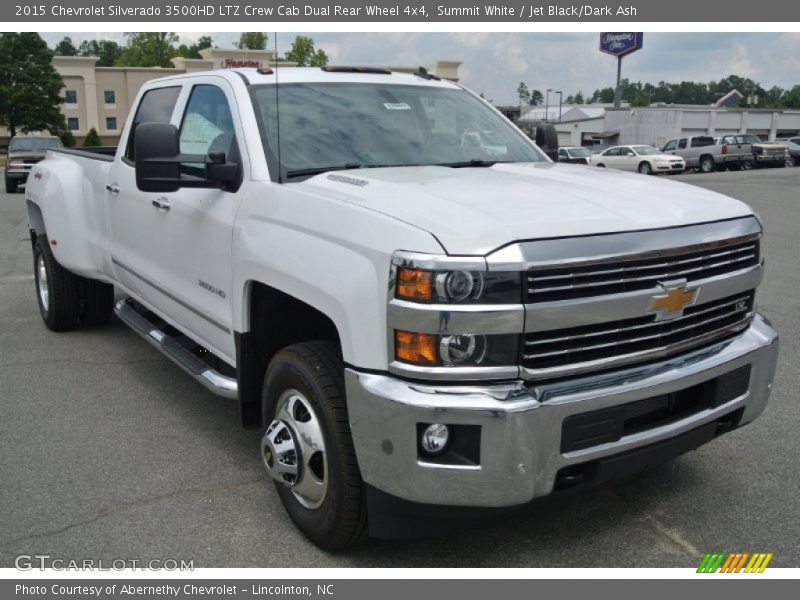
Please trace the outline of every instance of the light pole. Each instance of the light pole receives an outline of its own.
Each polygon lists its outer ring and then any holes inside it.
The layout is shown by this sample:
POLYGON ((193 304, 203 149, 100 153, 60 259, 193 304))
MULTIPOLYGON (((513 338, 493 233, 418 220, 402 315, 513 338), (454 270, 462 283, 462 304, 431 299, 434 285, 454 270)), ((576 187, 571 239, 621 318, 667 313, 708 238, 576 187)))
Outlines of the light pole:
POLYGON ((548 117, 549 115, 549 95, 551 91, 554 91, 550 88, 549 87, 546 91, 546 103, 545 118, 545 122, 549 121, 548 117))
POLYGON ((561 122, 562 120, 562 100, 563 96, 562 91, 556 91, 556 92, 559 96, 559 116, 558 121, 561 122))

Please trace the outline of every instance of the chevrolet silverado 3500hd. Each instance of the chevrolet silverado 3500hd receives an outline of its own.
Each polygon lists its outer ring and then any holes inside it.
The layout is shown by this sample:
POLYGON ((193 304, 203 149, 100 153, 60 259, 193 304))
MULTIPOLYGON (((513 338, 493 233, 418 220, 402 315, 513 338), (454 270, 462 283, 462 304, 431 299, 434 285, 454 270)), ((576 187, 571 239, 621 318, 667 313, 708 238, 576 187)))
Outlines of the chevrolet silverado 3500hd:
POLYGON ((143 85, 116 149, 55 150, 34 167, 26 191, 39 310, 53 331, 106 323, 115 309, 118 317, 214 393, 238 402, 244 426, 264 428, 259 454, 291 518, 307 537, 324 548, 341 548, 421 514, 514 507, 555 491, 591 485, 676 456, 757 418, 768 400, 777 357, 778 335, 756 310, 756 290, 762 277, 761 222, 744 203, 678 182, 552 162, 540 146, 553 153, 553 126, 541 126, 538 146, 471 91, 423 72, 403 75, 370 68, 327 67, 320 69, 240 69, 166 77, 143 85), (126 296, 114 305, 114 285, 126 296))

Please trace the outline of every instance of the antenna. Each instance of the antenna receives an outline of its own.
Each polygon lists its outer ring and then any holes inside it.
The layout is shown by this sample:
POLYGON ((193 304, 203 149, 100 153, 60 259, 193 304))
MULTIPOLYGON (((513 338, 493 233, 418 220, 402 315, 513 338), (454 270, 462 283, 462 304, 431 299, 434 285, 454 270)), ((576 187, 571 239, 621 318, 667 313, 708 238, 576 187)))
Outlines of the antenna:
POLYGON ((276 113, 277 146, 278 172, 278 183, 283 183, 283 169, 281 159, 281 145, 280 122, 279 97, 278 55, 277 32, 274 32, 274 43, 275 53, 274 57, 275 63, 275 67, 274 71, 275 77, 276 113))

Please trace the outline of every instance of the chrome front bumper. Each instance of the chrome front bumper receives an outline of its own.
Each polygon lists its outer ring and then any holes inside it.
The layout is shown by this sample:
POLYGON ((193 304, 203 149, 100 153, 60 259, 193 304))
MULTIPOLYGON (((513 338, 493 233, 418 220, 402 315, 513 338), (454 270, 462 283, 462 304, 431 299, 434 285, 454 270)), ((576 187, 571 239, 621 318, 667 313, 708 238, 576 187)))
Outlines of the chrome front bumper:
POLYGON ((522 504, 553 491, 557 474, 562 468, 614 455, 678 436, 743 408, 740 425, 752 421, 763 411, 770 393, 777 360, 778 336, 766 320, 758 314, 748 329, 734 338, 658 363, 549 384, 514 383, 459 386, 412 383, 387 376, 346 369, 347 400, 353 438, 362 476, 367 483, 393 496, 419 503, 459 506, 498 507, 522 504), (618 441, 562 454, 561 449, 562 422, 569 416, 680 391, 749 364, 751 368, 749 391, 719 406, 703 410, 681 420, 622 437, 618 441), (417 423, 437 423, 480 426, 480 464, 476 466, 432 464, 418 458, 417 423))

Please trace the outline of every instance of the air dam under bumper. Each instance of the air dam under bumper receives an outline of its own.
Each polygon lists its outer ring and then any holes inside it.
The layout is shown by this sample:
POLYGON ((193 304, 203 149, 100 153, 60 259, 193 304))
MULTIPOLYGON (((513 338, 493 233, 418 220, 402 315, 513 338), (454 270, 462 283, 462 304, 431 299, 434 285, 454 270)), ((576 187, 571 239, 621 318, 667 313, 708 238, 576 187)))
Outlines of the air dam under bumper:
POLYGON ((346 369, 347 401, 355 449, 364 480, 379 490, 406 500, 425 504, 482 507, 515 506, 553 492, 558 472, 567 467, 615 455, 680 436, 739 411, 738 426, 752 421, 763 411, 770 393, 778 355, 778 335, 764 318, 757 314, 749 328, 739 335, 699 350, 650 365, 541 385, 519 382, 490 385, 445 386, 413 383, 386 376, 346 369), (563 421, 568 417, 670 394, 698 385, 750 365, 748 390, 716 406, 701 409, 683 418, 624 435, 619 440, 561 453, 563 421), (479 464, 440 464, 420 458, 418 447, 418 423, 480 426, 479 464))

